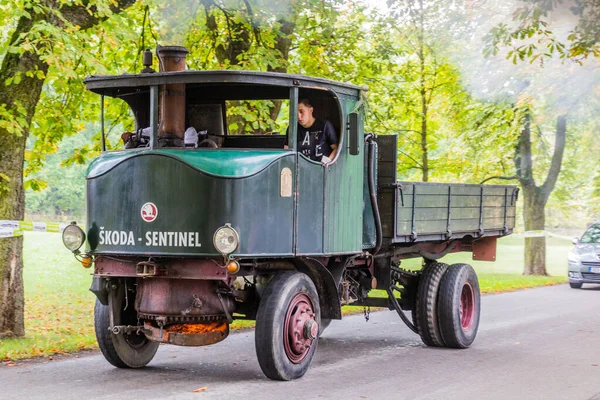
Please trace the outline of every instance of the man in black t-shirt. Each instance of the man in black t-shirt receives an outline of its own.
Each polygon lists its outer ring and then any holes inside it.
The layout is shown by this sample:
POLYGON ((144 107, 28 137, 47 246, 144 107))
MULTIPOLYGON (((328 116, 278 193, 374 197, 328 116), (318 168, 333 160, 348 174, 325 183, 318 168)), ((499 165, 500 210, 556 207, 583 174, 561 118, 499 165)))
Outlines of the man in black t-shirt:
POLYGON ((314 161, 318 161, 325 165, 329 164, 335 158, 338 148, 338 138, 333 126, 330 121, 317 119, 313 115, 313 108, 310 99, 299 99, 298 108, 297 145, 297 151, 314 161))

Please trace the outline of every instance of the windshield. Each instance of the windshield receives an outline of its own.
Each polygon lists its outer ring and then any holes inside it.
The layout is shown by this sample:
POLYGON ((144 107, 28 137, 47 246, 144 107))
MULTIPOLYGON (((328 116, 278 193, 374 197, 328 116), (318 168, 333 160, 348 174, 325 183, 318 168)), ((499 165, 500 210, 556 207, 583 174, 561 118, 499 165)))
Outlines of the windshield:
POLYGON ((600 243, 600 224, 596 224, 598 225, 593 225, 585 232, 580 241, 582 243, 600 243))
MULTIPOLYGON (((290 123, 290 90, 286 87, 272 87, 256 85, 231 85, 223 84, 209 85, 188 84, 183 91, 166 90, 161 86, 159 93, 156 138, 158 148, 228 148, 286 149, 288 128, 290 123)), ((150 125, 151 113, 150 88, 135 91, 125 90, 112 100, 131 107, 127 123, 118 120, 111 114, 106 114, 106 125, 112 129, 121 129, 120 138, 124 149, 147 148, 151 146, 152 131, 150 125)), ((118 117, 123 120, 123 112, 118 117)))
POLYGON ((108 131, 118 131, 117 148, 123 149, 156 148, 183 148, 207 150, 225 148, 262 149, 286 151, 302 145, 309 148, 317 156, 323 144, 317 142, 319 132, 328 132, 322 136, 329 146, 329 154, 338 146, 341 136, 341 115, 339 104, 331 92, 314 89, 304 89, 298 93, 285 86, 220 83, 187 83, 177 90, 171 90, 166 85, 136 88, 120 88, 115 94, 111 94, 121 106, 130 107, 129 112, 106 112, 104 121, 108 131), (297 118, 300 106, 291 107, 291 102, 295 100, 309 102, 313 120, 311 127, 304 125, 306 131, 301 141, 297 136, 297 144, 290 143, 290 137, 301 124, 291 127, 292 121, 302 122, 297 118), (314 144, 310 139, 309 131, 314 133, 314 144), (150 126, 154 120, 154 129, 150 126))

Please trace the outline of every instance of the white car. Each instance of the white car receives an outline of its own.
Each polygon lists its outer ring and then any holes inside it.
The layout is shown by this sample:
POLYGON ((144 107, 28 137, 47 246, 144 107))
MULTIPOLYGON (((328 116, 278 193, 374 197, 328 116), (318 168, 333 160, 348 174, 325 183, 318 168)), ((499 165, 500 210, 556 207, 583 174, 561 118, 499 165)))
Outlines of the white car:
POLYGON ((568 258, 568 277, 571 288, 577 289, 581 288, 583 283, 587 283, 600 284, 600 223, 593 223, 579 240, 579 238, 572 239, 575 246, 569 253, 568 258))

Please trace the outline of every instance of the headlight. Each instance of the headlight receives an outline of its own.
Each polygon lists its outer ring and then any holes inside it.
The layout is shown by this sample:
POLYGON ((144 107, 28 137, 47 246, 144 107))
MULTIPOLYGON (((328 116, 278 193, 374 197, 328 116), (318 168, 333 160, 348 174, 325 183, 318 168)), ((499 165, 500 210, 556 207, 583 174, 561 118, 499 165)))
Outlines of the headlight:
POLYGON ((218 228, 215 233, 213 239, 214 246, 222 255, 227 255, 233 252, 237 249, 239 242, 239 236, 237 232, 233 229, 228 222, 225 226, 218 228))
POLYGON ((568 261, 572 263, 578 263, 580 262, 580 258, 578 254, 572 251, 568 253, 568 261))
POLYGON ((62 235, 63 244, 64 244, 66 248, 73 252, 75 252, 82 246, 85 241, 86 237, 84 231, 80 227, 73 223, 65 228, 62 235))

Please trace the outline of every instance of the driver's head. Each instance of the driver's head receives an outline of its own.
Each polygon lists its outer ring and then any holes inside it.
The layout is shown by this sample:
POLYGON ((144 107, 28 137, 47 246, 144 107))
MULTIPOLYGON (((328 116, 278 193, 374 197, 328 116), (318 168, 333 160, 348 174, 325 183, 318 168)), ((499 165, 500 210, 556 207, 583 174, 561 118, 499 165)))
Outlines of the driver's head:
POLYGON ((309 99, 304 98, 299 100, 298 105, 298 121, 300 125, 306 128, 310 128, 316 119, 313 115, 313 107, 309 99))

